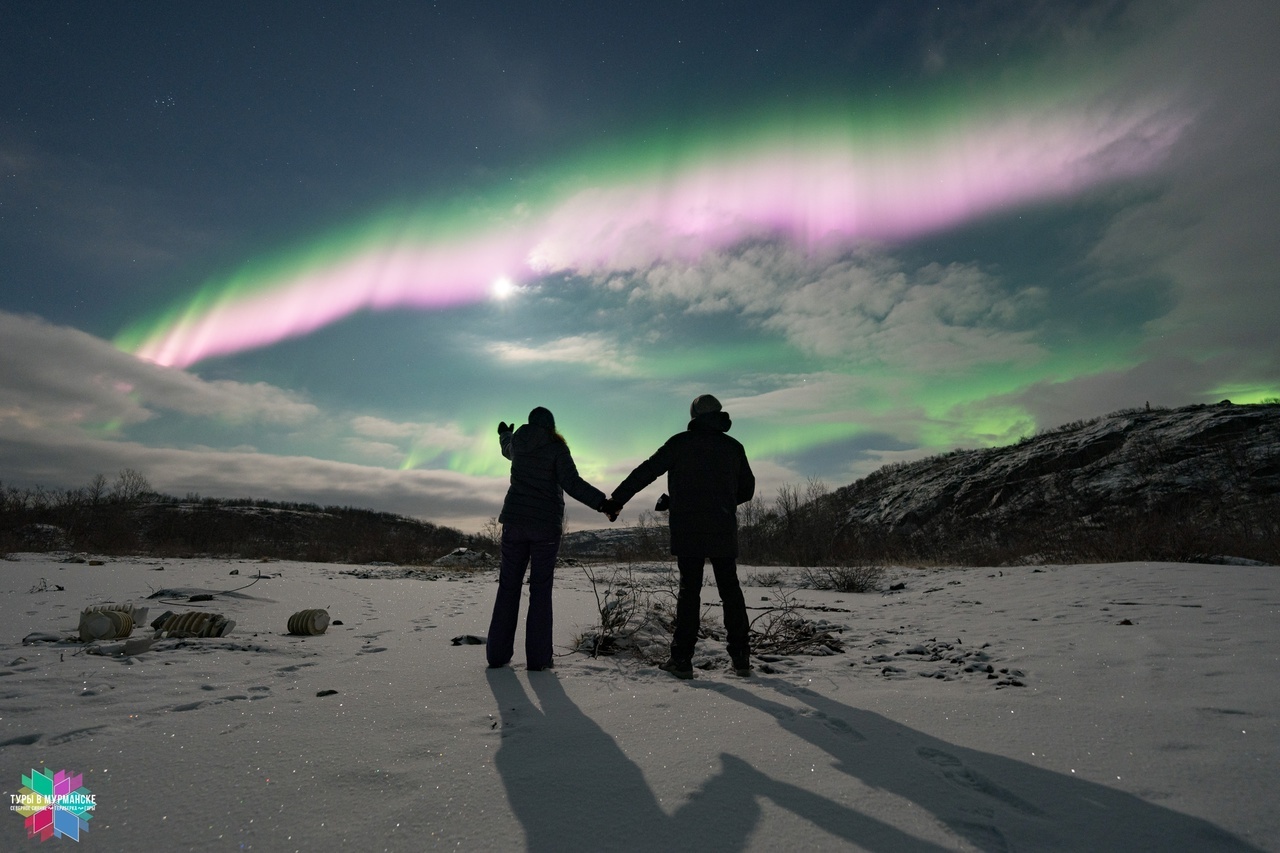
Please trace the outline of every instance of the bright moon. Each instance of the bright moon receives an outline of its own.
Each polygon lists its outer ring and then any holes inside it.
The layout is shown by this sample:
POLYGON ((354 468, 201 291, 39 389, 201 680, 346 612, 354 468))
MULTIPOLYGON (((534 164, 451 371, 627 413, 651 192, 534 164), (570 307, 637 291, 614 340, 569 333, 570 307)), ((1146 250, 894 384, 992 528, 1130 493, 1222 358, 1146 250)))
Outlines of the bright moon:
POLYGON ((501 300, 505 300, 516 292, 516 285, 508 277, 500 277, 494 281, 491 287, 491 292, 494 299, 501 300))

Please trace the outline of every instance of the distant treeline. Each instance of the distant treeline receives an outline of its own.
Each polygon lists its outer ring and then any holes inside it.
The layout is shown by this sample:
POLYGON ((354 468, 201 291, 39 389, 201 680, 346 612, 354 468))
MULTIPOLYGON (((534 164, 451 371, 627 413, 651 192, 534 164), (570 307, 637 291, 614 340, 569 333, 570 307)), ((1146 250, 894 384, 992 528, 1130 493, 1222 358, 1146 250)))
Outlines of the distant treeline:
POLYGON ((358 508, 247 499, 201 498, 198 494, 180 498, 155 493, 143 474, 127 468, 111 483, 102 475, 95 476, 87 486, 69 489, 19 488, 0 484, 0 551, 72 550, 98 554, 178 556, 213 555, 355 563, 384 561, 405 565, 426 564, 460 546, 472 544, 475 538, 454 529, 397 515, 358 508))

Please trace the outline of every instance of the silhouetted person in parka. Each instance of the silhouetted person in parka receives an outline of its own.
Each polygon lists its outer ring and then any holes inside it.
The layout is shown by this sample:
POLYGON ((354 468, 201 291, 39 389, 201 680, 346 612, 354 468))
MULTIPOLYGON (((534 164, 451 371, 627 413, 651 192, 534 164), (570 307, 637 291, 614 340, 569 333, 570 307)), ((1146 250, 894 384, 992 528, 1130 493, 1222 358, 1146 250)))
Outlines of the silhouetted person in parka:
POLYGON ((564 491, 591 508, 600 509, 606 501, 604 493, 580 478, 566 441, 557 430, 552 412, 539 406, 529 413, 528 423, 516 429, 503 421, 497 426, 502 454, 511 460, 510 485, 498 520, 502 524, 499 584, 487 640, 487 658, 489 667, 504 667, 512 657, 524 574, 529 570, 529 602, 526 623, 525 651, 528 670, 537 671, 553 666, 552 582, 565 516, 564 491))
POLYGON ((615 515, 630 498, 666 472, 671 549, 677 560, 680 576, 676 623, 669 660, 660 667, 679 678, 692 678, 692 656, 698 632, 701 591, 705 561, 710 559, 722 603, 729 652, 735 672, 742 677, 750 674, 748 623, 744 598, 737 575, 737 529, 736 506, 753 498, 755 479, 742 444, 727 435, 732 423, 717 399, 707 393, 692 401, 688 430, 675 435, 624 480, 600 510, 615 515))

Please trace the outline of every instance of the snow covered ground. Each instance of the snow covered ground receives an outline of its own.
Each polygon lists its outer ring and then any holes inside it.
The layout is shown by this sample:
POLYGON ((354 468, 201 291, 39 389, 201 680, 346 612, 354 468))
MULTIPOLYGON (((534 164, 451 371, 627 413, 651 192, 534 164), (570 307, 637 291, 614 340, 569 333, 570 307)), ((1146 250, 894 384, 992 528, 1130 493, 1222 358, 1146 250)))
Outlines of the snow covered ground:
MULTIPOLYGON (((25 554, 0 564, 0 791, 15 796, 33 770, 79 775, 97 803, 79 843, 103 850, 798 850, 1280 850, 1280 729, 1280 568, 1136 563, 1132 564, 891 571, 886 581, 906 587, 889 594, 795 593, 806 615, 843 626, 844 653, 760 661, 749 680, 714 667, 685 683, 630 657, 597 658, 566 651, 571 639, 597 622, 596 597, 581 568, 558 569, 555 603, 559 656, 553 671, 526 673, 519 641, 513 666, 488 671, 480 645, 452 645, 452 638, 486 632, 496 574, 435 571, 411 578, 396 568, 224 560, 108 559, 101 565, 60 562, 66 556, 25 554), (81 642, 23 641, 30 635, 74 635, 82 607, 128 601, 162 611, 210 610, 237 621, 228 637, 160 640, 135 657, 89 654, 81 642), (335 621, 323 636, 287 635, 290 613, 323 606, 335 621), (218 593, 212 601, 185 601, 200 591, 218 593)), ((40 849, 13 809, 0 823, 0 850, 40 849)), ((775 590, 751 586, 747 604, 764 609, 776 600, 775 590)), ((713 665, 724 648, 704 640, 698 661, 713 665)))

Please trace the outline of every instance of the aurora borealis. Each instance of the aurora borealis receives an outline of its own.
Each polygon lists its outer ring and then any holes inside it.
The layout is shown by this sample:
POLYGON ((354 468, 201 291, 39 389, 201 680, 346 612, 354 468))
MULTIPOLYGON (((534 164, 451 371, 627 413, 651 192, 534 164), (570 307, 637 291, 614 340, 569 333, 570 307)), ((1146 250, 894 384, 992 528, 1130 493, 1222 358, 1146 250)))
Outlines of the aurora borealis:
MULTIPOLYGON (((1139 107, 1100 118, 1086 114, 1017 112, 1007 116, 965 116, 953 126, 861 139, 856 133, 794 133, 787 139, 760 138, 745 146, 728 139, 665 171, 648 167, 613 179, 584 174, 582 187, 568 190, 541 210, 522 200, 495 210, 470 229, 447 228, 445 237, 414 223, 394 220, 341 255, 315 260, 305 255, 295 269, 223 283, 133 345, 128 334, 121 341, 139 356, 163 365, 185 367, 210 356, 229 354, 311 332, 363 308, 443 309, 487 298, 497 280, 528 284, 555 274, 592 275, 633 272, 661 263, 696 263, 702 256, 756 240, 779 239, 804 246, 828 243, 849 246, 868 240, 904 240, 1007 208, 1079 192, 1106 181, 1139 175, 1158 167, 1186 120, 1139 107)), ((857 126, 857 109, 845 120, 857 126)))
MULTIPOLYGON (((1011 442, 1036 430, 1134 405, 1258 400, 1280 394, 1272 231, 1276 222, 1275 61, 1261 34, 1276 11, 1238 3, 1184 3, 1170 16, 1142 3, 1012 4, 822 4, 785 12, 686 4, 619 21, 579 3, 500 15, 389 3, 365 19, 336 4, 269 4, 240 20, 155 6, 146 33, 156 64, 143 70, 111 32, 143 32, 88 8, 63 17, 19 4, 4 79, 29 81, 4 112, 0 325, 7 343, 0 439, 6 481, 59 487, 132 466, 162 490, 362 505, 474 528, 498 510, 507 471, 492 430, 542 404, 554 410, 584 475, 605 489, 684 423, 688 399, 707 391, 723 399, 770 500, 778 485, 816 478, 838 487, 886 463, 963 447, 1011 442)), ((574 525, 600 523, 577 507, 574 525)))

